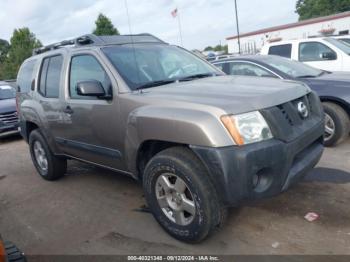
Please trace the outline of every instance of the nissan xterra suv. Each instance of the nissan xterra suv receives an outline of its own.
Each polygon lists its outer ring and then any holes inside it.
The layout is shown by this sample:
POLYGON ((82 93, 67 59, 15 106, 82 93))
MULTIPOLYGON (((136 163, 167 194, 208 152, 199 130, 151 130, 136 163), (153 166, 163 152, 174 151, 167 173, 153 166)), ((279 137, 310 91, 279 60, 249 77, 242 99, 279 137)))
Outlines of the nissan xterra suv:
POLYGON ((323 111, 318 97, 305 84, 283 80, 227 76, 210 64, 182 48, 168 44, 149 34, 109 36, 87 35, 37 49, 32 56, 23 63, 18 74, 18 101, 21 134, 29 144, 31 157, 39 174, 46 180, 56 180, 66 173, 67 159, 75 159, 124 173, 142 182, 146 201, 154 217, 169 234, 178 239, 189 242, 201 241, 223 223, 227 207, 240 205, 245 202, 275 195, 289 188, 318 163, 323 151, 323 111))

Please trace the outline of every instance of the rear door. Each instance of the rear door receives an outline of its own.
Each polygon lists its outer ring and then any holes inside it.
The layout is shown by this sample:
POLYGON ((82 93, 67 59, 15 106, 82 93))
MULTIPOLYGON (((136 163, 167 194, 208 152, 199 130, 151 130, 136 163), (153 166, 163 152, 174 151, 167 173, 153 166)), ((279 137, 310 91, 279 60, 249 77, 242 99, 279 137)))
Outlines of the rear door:
POLYGON ((44 127, 43 132, 47 132, 48 137, 55 137, 58 128, 59 128, 61 108, 60 92, 60 88, 63 82, 62 76, 62 72, 63 68, 64 58, 62 54, 55 54, 55 55, 44 57, 41 63, 38 80, 37 87, 37 91, 36 95, 40 97, 36 100, 38 100, 41 106, 37 108, 42 112, 38 112, 43 118, 43 123, 44 127))
POLYGON ((62 121, 59 134, 56 138, 57 142, 65 153, 73 157, 98 164, 119 169, 121 162, 121 149, 122 145, 118 144, 119 124, 119 110, 116 83, 112 75, 98 54, 92 51, 86 51, 71 54, 67 75, 65 97, 62 107, 62 121), (100 82, 104 88, 106 93, 112 96, 108 99, 106 98, 88 97, 78 95, 76 88, 79 81, 96 80, 100 82))

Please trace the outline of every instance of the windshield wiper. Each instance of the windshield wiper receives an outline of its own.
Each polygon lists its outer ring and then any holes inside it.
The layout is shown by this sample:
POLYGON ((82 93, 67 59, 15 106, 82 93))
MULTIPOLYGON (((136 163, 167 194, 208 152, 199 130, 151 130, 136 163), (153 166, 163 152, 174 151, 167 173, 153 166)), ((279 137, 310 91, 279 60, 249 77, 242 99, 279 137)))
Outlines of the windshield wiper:
POLYGON ((159 81, 155 81, 147 83, 144 84, 137 87, 136 90, 144 89, 146 88, 150 88, 154 87, 168 84, 176 82, 176 80, 161 80, 159 81))
POLYGON ((188 77, 179 78, 178 81, 190 81, 194 79, 198 79, 202 78, 211 77, 218 76, 214 73, 201 73, 203 74, 198 74, 187 76, 188 77))
POLYGON ((296 77, 297 78, 314 78, 318 76, 312 75, 304 75, 296 77))

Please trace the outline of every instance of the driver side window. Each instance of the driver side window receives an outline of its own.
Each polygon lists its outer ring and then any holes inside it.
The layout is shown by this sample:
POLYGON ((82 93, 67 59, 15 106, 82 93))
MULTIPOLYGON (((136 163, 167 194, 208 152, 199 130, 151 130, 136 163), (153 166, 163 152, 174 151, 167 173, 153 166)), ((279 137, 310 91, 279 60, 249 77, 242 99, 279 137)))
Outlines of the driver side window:
POLYGON ((335 60, 337 59, 337 55, 332 49, 325 45, 321 43, 317 42, 303 42, 305 43, 300 43, 299 48, 299 61, 304 62, 320 61, 335 60))
POLYGON ((261 77, 266 77, 277 78, 277 77, 268 71, 261 67, 257 65, 249 63, 239 62, 233 62, 229 64, 229 74, 232 75, 250 76, 261 77))
POLYGON ((77 94, 76 86, 77 88, 77 83, 81 81, 96 80, 100 82, 105 90, 105 94, 112 94, 112 87, 111 82, 109 77, 101 65, 96 58, 91 55, 78 55, 73 57, 71 61, 70 72, 70 82, 69 86, 70 94, 71 98, 76 99, 90 99, 85 96, 81 96, 77 94))

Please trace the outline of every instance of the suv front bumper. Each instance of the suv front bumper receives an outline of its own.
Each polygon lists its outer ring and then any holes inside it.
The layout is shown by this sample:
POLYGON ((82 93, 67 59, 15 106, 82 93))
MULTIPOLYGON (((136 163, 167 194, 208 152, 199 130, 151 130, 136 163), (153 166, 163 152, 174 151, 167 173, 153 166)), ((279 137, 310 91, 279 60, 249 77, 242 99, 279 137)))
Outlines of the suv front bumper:
POLYGON ((238 206, 241 202, 268 197, 274 196, 287 189, 302 178, 317 164, 321 157, 323 152, 323 134, 324 130, 323 121, 320 121, 317 125, 310 129, 301 136, 294 140, 288 143, 275 139, 265 141, 240 147, 234 146, 219 148, 191 146, 193 150, 206 166, 209 172, 212 181, 225 205, 232 206, 238 206))

